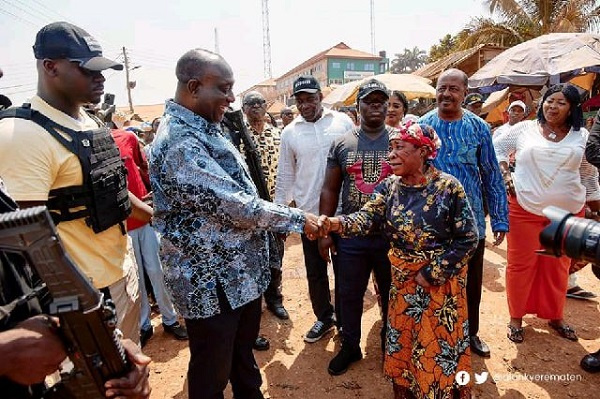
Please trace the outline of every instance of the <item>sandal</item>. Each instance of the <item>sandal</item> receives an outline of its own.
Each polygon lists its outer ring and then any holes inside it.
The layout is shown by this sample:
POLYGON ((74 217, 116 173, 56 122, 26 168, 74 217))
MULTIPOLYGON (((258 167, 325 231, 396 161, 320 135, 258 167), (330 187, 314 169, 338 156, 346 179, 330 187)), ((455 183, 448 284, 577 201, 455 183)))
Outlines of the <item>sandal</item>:
POLYGON ((553 329, 562 337, 572 341, 578 341, 578 338, 576 334, 574 329, 568 325, 564 324, 560 326, 549 322, 548 325, 553 329))
POLYGON ((579 299, 585 300, 595 298, 597 297, 597 295, 591 292, 585 290, 578 286, 575 286, 567 290, 566 295, 568 298, 579 299))
POLYGON ((524 329, 521 327, 516 327, 510 324, 507 325, 508 329, 507 336, 510 341, 517 343, 522 343, 524 340, 524 329))

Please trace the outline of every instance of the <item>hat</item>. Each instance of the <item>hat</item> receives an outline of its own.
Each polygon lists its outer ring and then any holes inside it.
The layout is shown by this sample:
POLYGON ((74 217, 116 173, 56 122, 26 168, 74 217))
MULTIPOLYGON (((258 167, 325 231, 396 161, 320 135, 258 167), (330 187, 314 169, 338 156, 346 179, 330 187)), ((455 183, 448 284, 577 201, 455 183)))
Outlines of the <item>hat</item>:
POLYGON ((300 92, 316 93, 321 90, 320 85, 318 81, 314 76, 310 75, 302 75, 295 80, 293 84, 293 96, 300 92))
POLYGON ((527 106, 526 105, 523 101, 517 100, 518 101, 514 101, 508 106, 507 111, 510 111, 513 107, 518 106, 522 108, 524 112, 527 110, 527 106))
POLYGON ((264 97, 260 92, 256 91, 251 91, 247 93, 243 96, 243 98, 242 102, 245 106, 247 103, 254 103, 256 102, 265 103, 266 101, 264 97))
POLYGON ((479 102, 483 103, 484 101, 483 97, 481 94, 477 93, 470 93, 465 97, 464 102, 465 105, 471 105, 475 104, 479 102))
POLYGON ((357 100, 361 100, 370 94, 376 91, 381 92, 385 94, 388 99, 389 97, 387 87, 381 82, 375 79, 370 79, 364 83, 360 86, 358 91, 357 100))
POLYGON ((98 42, 84 30, 76 26, 66 22, 56 22, 45 26, 37 33, 34 47, 34 54, 36 59, 65 59, 78 62, 82 68, 94 71, 100 71, 111 68, 117 70, 123 70, 123 65, 102 56, 102 49, 98 42))

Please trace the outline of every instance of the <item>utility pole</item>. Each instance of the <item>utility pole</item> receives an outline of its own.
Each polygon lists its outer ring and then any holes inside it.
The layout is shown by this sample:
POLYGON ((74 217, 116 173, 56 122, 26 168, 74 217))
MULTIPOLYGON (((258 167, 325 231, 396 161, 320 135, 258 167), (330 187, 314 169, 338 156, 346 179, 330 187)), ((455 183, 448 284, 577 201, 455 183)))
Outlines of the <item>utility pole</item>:
POLYGON ((262 11, 263 33, 263 50, 264 72, 264 76, 268 78, 272 78, 271 59, 271 51, 270 40, 269 23, 268 0, 262 0, 262 11))
POLYGON ((124 58, 124 62, 126 77, 126 86, 128 98, 129 108, 131 114, 135 113, 134 112, 134 109, 132 104, 131 91, 131 85, 129 71, 129 64, 126 49, 124 46, 122 49, 124 58))
POLYGON ((374 14, 374 0, 370 0, 370 11, 371 37, 371 54, 375 54, 376 50, 375 45, 375 35, 374 14))
POLYGON ((214 31, 214 49, 215 53, 220 54, 219 46, 218 31, 218 30, 215 26, 214 31))

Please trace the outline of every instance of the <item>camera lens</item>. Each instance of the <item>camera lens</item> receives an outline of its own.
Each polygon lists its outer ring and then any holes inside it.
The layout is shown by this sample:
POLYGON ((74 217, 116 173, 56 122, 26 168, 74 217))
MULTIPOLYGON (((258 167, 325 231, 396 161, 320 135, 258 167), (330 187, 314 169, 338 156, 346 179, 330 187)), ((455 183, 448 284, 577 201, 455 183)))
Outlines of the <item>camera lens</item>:
POLYGON ((591 262, 598 262, 600 259, 600 223, 592 220, 576 217, 569 213, 561 209, 554 207, 547 207, 543 212, 550 220, 550 225, 543 229, 540 235, 540 242, 545 249, 555 256, 559 256, 566 255, 571 258, 576 259, 582 259, 591 262))

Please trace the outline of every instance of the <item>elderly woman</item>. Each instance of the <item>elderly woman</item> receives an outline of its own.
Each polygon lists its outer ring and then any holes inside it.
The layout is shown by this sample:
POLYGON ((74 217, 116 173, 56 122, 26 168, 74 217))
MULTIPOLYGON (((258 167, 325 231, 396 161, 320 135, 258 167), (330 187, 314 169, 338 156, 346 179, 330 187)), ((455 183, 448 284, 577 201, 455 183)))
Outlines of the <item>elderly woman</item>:
POLYGON ((563 312, 566 296, 570 260, 566 257, 556 258, 538 255, 535 250, 541 249, 538 238, 541 230, 549 223, 542 212, 545 207, 553 205, 582 216, 587 201, 594 211, 598 211, 598 171, 585 160, 584 153, 588 132, 582 126, 582 112, 578 90, 569 85, 557 85, 551 87, 543 96, 537 115, 537 120, 520 122, 495 142, 496 153, 509 192, 509 224, 506 287, 510 318, 507 335, 510 340, 517 343, 524 342, 522 319, 525 314, 536 314, 539 318, 549 319, 549 326, 564 338, 577 341, 576 332, 563 321, 563 312), (516 165, 513 179, 508 170, 508 156, 515 151, 516 165))
POLYGON ((398 128, 402 122, 404 117, 408 110, 408 101, 403 93, 399 91, 395 90, 391 94, 388 103, 388 109, 386 117, 386 125, 393 127, 398 128))
POLYGON ((462 186, 457 179, 434 168, 431 163, 439 147, 439 140, 434 130, 428 125, 407 123, 390 134, 389 163, 394 174, 386 179, 376 188, 371 200, 359 211, 349 215, 330 218, 323 216, 319 219, 325 231, 337 232, 344 236, 361 235, 380 225, 392 245, 389 254, 392 267, 392 286, 390 292, 384 371, 394 384, 395 398, 465 398, 470 396, 470 386, 459 386, 455 380, 456 372, 471 371, 466 292, 466 265, 478 242, 476 222, 462 186))

